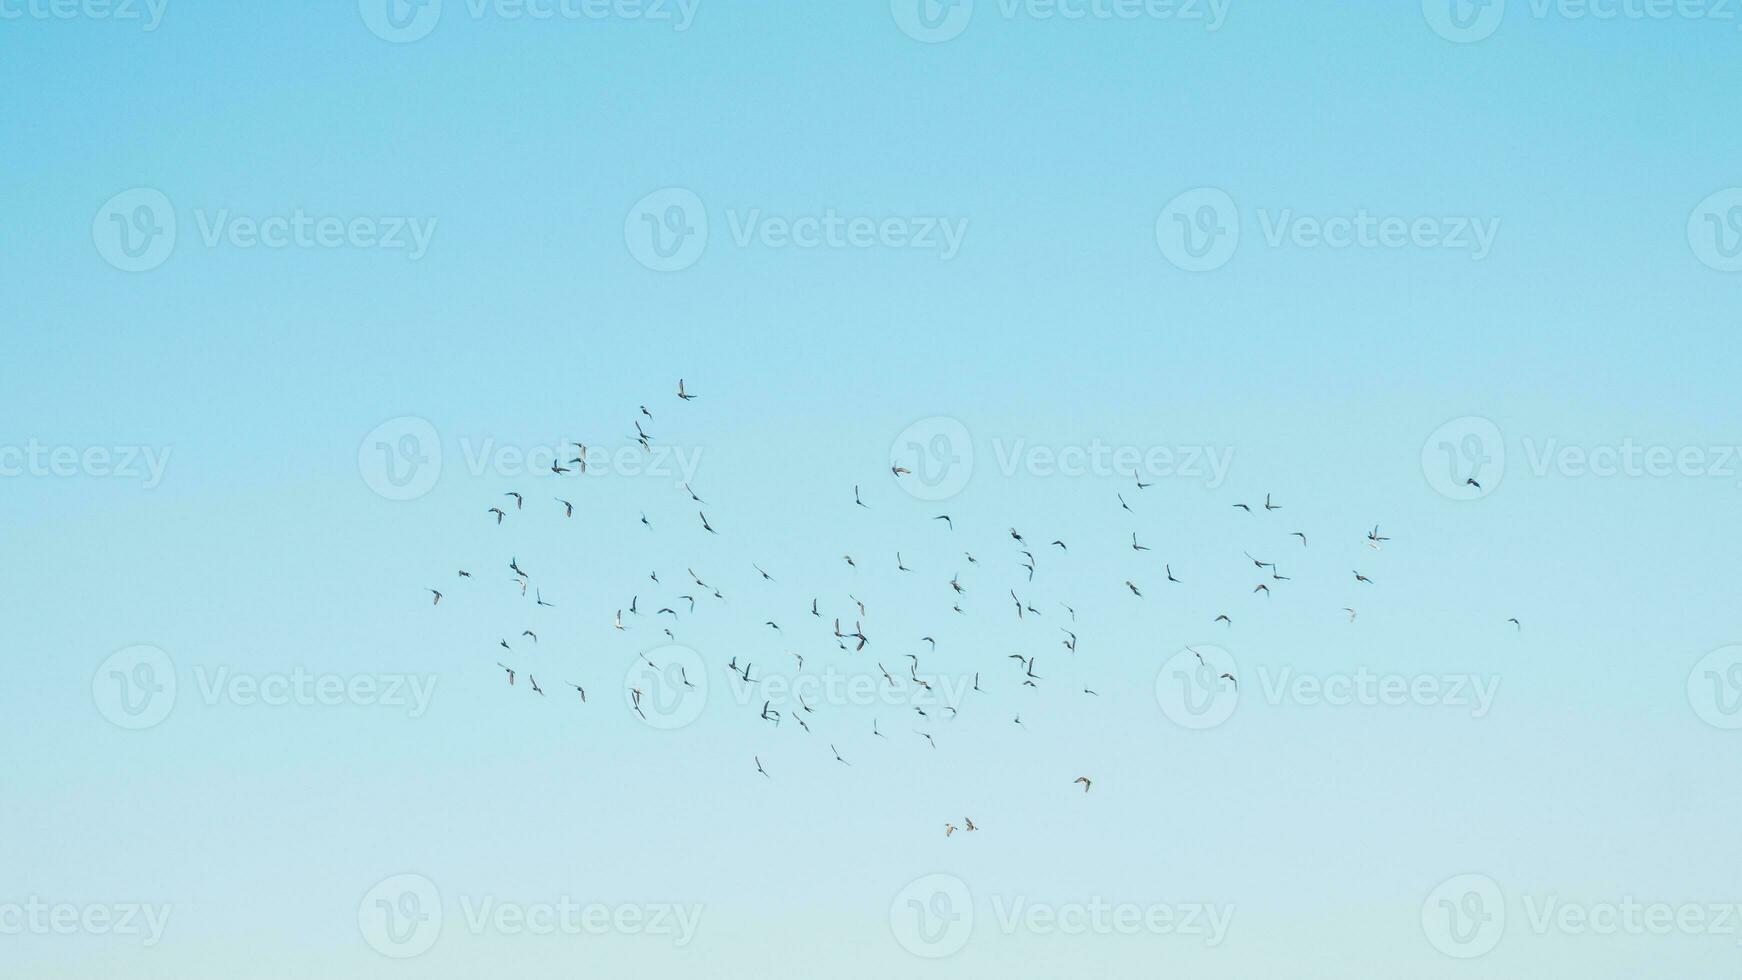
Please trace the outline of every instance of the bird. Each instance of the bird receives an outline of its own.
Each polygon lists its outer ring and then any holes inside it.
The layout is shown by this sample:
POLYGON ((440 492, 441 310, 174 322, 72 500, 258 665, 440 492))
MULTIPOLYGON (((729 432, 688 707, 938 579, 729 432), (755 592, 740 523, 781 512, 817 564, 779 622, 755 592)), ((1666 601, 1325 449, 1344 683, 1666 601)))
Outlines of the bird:
POLYGON ((1515 631, 1521 631, 1521 623, 1516 617, 1507 619, 1507 621, 1515 626, 1515 631))
POLYGON ((978 829, 971 818, 965 817, 964 820, 965 825, 963 829, 967 832, 972 832, 978 829))
POLYGON ((551 471, 555 474, 559 476, 572 470, 561 466, 559 461, 554 458, 551 467, 551 471))
POLYGON ((1116 494, 1121 508, 1128 512, 1132 512, 1128 505, 1123 499, 1122 494, 1116 494))
POLYGON ((438 605, 444 594, 438 590, 430 589, 429 590, 433 595, 432 605, 438 605))
POLYGON ((572 518, 573 510, 573 504, 570 502, 561 498, 552 498, 564 506, 566 518, 572 518))
POLYGON ((1215 622, 1222 622, 1230 626, 1231 626, 1231 618, 1225 614, 1222 614, 1215 617, 1215 622))
POLYGON ((1473 478, 1466 478, 1465 485, 1473 487, 1479 490, 1482 489, 1481 484, 1473 478))
POLYGON ((1251 509, 1249 505, 1242 503, 1236 503, 1231 505, 1232 507, 1237 508, 1250 513, 1251 509))
POLYGON ((505 517, 505 513, 500 507, 492 507, 488 512, 496 515, 497 524, 500 525, 505 517))
POLYGON ((529 683, 533 692, 543 697, 544 692, 540 686, 536 683, 536 678, 529 674, 529 683))
POLYGON ((1138 587, 1132 582, 1126 579, 1125 584, 1133 595, 1137 597, 1142 597, 1142 594, 1138 587))
POLYGON ((945 826, 946 828, 946 838, 952 836, 956 829, 955 824, 946 822, 945 826))
POLYGON ((771 778, 760 763, 759 756, 754 756, 753 759, 754 759, 757 771, 766 777, 771 778))
POLYGON ((1164 570, 1166 573, 1166 577, 1169 582, 1180 583, 1180 582, 1171 572, 1171 565, 1164 563, 1164 570))
POLYGON ((688 493, 692 501, 705 504, 705 501, 696 494, 687 482, 682 483, 683 489, 688 493))
POLYGON ((705 515, 705 513, 698 511, 703 528, 709 533, 717 534, 717 532, 711 525, 705 515))
POLYGON ((696 396, 686 392, 684 380, 680 378, 678 383, 677 392, 677 396, 682 400, 688 401, 696 398, 696 396))
POLYGON ((1136 534, 1134 531, 1132 534, 1132 549, 1135 551, 1147 551, 1151 550, 1149 547, 1140 545, 1136 534))
POLYGON ((860 497, 859 485, 854 485, 854 498, 855 504, 868 509, 868 505, 865 504, 860 497))
POLYGON ((567 682, 568 685, 579 693, 581 702, 586 703, 586 693, 584 687, 573 682, 567 682))
POLYGON ((836 761, 846 765, 850 765, 840 754, 834 745, 830 743, 830 747, 836 761))
POLYGON ((950 530, 953 531, 953 519, 947 514, 945 515, 939 515, 933 518, 934 521, 941 520, 945 522, 950 530))
POLYGON ((1355 609, 1348 607, 1343 607, 1343 611, 1347 612, 1349 616, 1349 622, 1354 622, 1357 614, 1355 609))
POLYGON ((1233 683, 1236 689, 1238 689, 1238 685, 1237 680, 1231 672, 1224 672, 1219 675, 1220 679, 1226 679, 1233 683))
POLYGON ((1304 548, 1307 544, 1307 539, 1304 533, 1299 531, 1291 532, 1292 536, 1297 536, 1301 541, 1304 548))
POLYGON ((892 475, 898 478, 903 475, 910 474, 911 470, 898 464, 892 463, 890 468, 892 475))
POLYGON ((523 506, 523 495, 518 492, 510 491, 504 494, 504 496, 511 496, 516 500, 517 510, 521 509, 523 506))
POLYGON ((1357 582, 1365 582, 1372 585, 1372 580, 1362 574, 1358 571, 1354 571, 1353 573, 1357 582))
POLYGON ((1280 505, 1274 505, 1271 500, 1271 494, 1267 493, 1265 497, 1264 509, 1268 511, 1282 509, 1280 505))
POLYGON ((1091 780, 1085 776, 1080 776, 1073 780, 1073 783, 1082 783, 1084 792, 1087 793, 1092 785, 1091 780))
POLYGON ((509 683, 512 687, 515 681, 515 670, 497 661, 497 665, 506 671, 509 683))
POLYGON ((1378 535, 1379 528, 1377 523, 1367 535, 1367 539, 1371 547, 1377 548, 1379 543, 1390 540, 1389 537, 1378 535))

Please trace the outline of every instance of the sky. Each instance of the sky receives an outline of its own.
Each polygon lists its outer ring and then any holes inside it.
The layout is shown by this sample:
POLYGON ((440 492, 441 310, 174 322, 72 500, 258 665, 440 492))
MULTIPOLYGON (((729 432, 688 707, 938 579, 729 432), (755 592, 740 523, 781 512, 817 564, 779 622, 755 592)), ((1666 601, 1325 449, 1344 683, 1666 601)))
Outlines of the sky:
POLYGON ((1742 946, 1734 754, 1742 739, 1742 645, 1730 566, 1742 545, 1733 337, 1742 289, 1742 136, 1732 106, 1742 14, 1720 2, 988 0, 733 4, 699 0, 436 0, 263 6, 192 0, 0 0, 3 256, 0 345, 7 650, 0 733, 13 748, 0 813, 0 966, 8 976, 129 978, 831 974, 844 977, 1188 974, 1202 977, 1735 976, 1742 946))

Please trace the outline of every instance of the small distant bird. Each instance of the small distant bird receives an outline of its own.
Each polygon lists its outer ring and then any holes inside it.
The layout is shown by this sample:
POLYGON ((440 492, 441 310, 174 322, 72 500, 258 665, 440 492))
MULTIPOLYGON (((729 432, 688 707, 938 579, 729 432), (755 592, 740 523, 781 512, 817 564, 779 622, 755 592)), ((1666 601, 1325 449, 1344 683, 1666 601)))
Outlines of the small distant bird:
POLYGON ((1134 596, 1140 597, 1143 595, 1135 584, 1129 580, 1126 580, 1125 584, 1134 596))
POLYGON ((1233 683, 1236 689, 1238 689, 1238 684, 1236 679, 1232 673, 1225 672, 1220 675, 1220 679, 1226 679, 1233 683))
POLYGON ((709 533, 718 534, 712 527, 705 515, 705 513, 698 511, 703 528, 709 533))
POLYGON ((1343 607, 1343 610, 1349 614, 1349 622, 1354 622, 1357 614, 1355 609, 1348 607, 1343 607))
POLYGON ((488 512, 496 515, 497 522, 500 526, 505 516, 505 512, 499 507, 492 507, 488 512))
POLYGON ((1237 508, 1250 513, 1251 509, 1249 505, 1242 503, 1236 503, 1231 505, 1232 507, 1237 508))
POLYGON ((686 392, 684 380, 680 377, 677 390, 677 396, 684 401, 693 400, 696 396, 686 392))
POLYGON ((518 492, 509 491, 504 494, 506 496, 511 496, 516 500, 517 510, 521 509, 523 506, 523 496, 518 492))
POLYGON ((1222 622, 1230 626, 1231 626, 1231 619, 1226 614, 1222 614, 1215 617, 1215 622, 1222 622))
POLYGON ((1507 621, 1515 626, 1515 631, 1521 631, 1521 622, 1516 618, 1509 618, 1507 621))
POLYGON ((757 771, 766 777, 770 776, 765 770, 759 760, 759 756, 757 756, 752 758, 754 759, 757 771))
POLYGON ((572 518, 573 510, 573 504, 570 502, 561 498, 552 498, 564 506, 565 512, 565 517, 572 518))
POLYGON ((432 605, 438 605, 443 596, 443 593, 437 590, 431 589, 429 590, 433 595, 432 605))
POLYGON ((898 478, 903 475, 912 473, 910 469, 901 466, 897 464, 892 463, 891 468, 892 475, 898 478))
POLYGON ((1372 580, 1355 570, 1353 573, 1357 582, 1365 582, 1372 585, 1372 580))
POLYGON ((506 671, 509 683, 512 687, 515 681, 515 670, 497 661, 497 665, 506 671))
POLYGON ((860 496, 859 486, 854 484, 854 496, 855 504, 868 509, 868 505, 864 504, 860 496))
POLYGON ((971 818, 965 817, 964 819, 965 825, 964 830, 967 832, 972 832, 978 829, 971 818))
POLYGON ((1302 532, 1297 531, 1295 532, 1291 532, 1292 535, 1299 537, 1304 547, 1307 545, 1307 540, 1306 535, 1302 532))
POLYGON ((1078 776, 1072 783, 1081 783, 1083 786, 1084 792, 1087 793, 1092 785, 1091 780, 1085 776, 1078 776))
POLYGON ((1267 492, 1265 499, 1264 508, 1269 511, 1281 509, 1281 505, 1274 505, 1271 500, 1271 495, 1267 492))
POLYGON ((945 521, 949 528, 949 529, 953 531, 953 519, 948 515, 939 515, 931 519, 935 521, 940 520, 945 521))
POLYGON ((1132 534, 1132 547, 1134 551, 1146 551, 1151 550, 1149 547, 1140 545, 1136 534, 1134 531, 1132 534))
POLYGON ((1464 484, 1473 487, 1479 490, 1482 488, 1480 483, 1473 478, 1467 478, 1464 484))

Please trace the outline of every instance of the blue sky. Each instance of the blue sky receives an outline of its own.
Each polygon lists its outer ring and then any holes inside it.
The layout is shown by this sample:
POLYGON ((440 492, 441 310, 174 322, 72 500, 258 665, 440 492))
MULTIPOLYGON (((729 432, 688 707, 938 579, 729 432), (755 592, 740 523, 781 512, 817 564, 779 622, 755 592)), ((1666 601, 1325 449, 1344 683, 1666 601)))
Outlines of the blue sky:
POLYGON ((1080 972, 1376 976, 1735 974, 1734 786, 1742 676, 1729 563, 1739 549, 1733 348, 1742 220, 1736 14, 1723 4, 1015 4, 494 4, 255 6, 5 2, 0 7, 6 277, 0 489, 12 515, 3 572, 14 656, 0 715, 13 754, 0 858, 0 963, 20 977, 565 976, 582 969, 650 975, 1047 976, 1080 972), (530 934, 515 923, 572 901, 612 922, 530 934), (1592 928, 1631 901, 1704 926, 1592 928), (589 443, 589 474, 549 474, 550 448, 589 443), (1191 670, 1186 646, 1226 658, 1240 691, 1191 670), (872 636, 864 653, 839 651, 826 621, 837 614, 872 636), (916 654, 934 692, 878 686, 916 654), (673 686, 670 665, 697 664, 705 695, 673 686), (632 683, 650 690, 651 725, 624 700, 632 683), (510 558, 554 607, 520 596, 510 558), (1031 584, 1008 527, 1037 555, 1031 584), (1034 689, 1008 655, 1036 656, 1034 689))

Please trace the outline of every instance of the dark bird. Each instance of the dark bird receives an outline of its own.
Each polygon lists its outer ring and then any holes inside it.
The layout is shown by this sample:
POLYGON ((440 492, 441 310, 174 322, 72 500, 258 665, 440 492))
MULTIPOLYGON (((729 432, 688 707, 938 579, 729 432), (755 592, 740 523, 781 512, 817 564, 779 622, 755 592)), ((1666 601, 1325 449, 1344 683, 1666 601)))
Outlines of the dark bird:
POLYGON ((860 496, 859 486, 854 484, 854 496, 855 504, 861 507, 866 507, 868 510, 868 505, 864 504, 860 496))
POLYGON ((948 515, 939 515, 931 519, 935 521, 940 520, 945 521, 949 528, 949 529, 953 531, 953 519, 948 515))
POLYGON ((1151 550, 1148 546, 1141 546, 1138 542, 1137 536, 1134 531, 1132 534, 1132 549, 1135 551, 1146 551, 1151 550))
POLYGON ((512 497, 516 500, 517 510, 521 509, 523 505, 523 496, 518 492, 509 491, 503 495, 512 497))
POLYGON ((698 511, 703 528, 709 533, 718 534, 712 527, 705 515, 705 513, 698 511))
POLYGON ((1091 785, 1091 781, 1088 777, 1082 776, 1078 776, 1072 783, 1081 783, 1086 794, 1089 790, 1091 785))
POLYGON ((1281 509, 1281 505, 1274 505, 1271 500, 1271 496, 1268 492, 1265 498, 1264 509, 1271 511, 1281 509))
POLYGON ((498 662, 497 665, 506 671, 509 683, 512 687, 515 681, 515 670, 498 662))
POLYGON ((1126 580, 1125 584, 1134 596, 1141 597, 1142 594, 1136 585, 1129 580, 1126 580))
POLYGON ((696 396, 686 392, 685 387, 684 380, 680 377, 677 390, 677 396, 684 401, 693 400, 696 396))
POLYGON ((1355 570, 1353 573, 1357 582, 1364 582, 1372 585, 1372 580, 1355 570))
POLYGON ((429 590, 433 595, 432 605, 438 605, 441 600, 443 593, 437 590, 431 589, 429 590))
POLYGON ((561 498, 552 498, 564 506, 565 512, 565 517, 572 518, 573 510, 573 504, 570 502, 561 498))
POLYGON ((765 776, 770 778, 760 762, 759 757, 753 757, 754 759, 757 771, 765 776))
POLYGON ((505 512, 501 508, 493 507, 488 512, 496 515, 497 523, 501 524, 505 516, 505 512))

